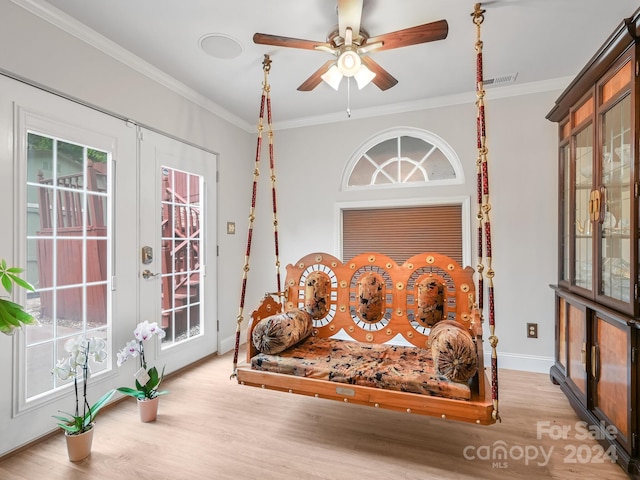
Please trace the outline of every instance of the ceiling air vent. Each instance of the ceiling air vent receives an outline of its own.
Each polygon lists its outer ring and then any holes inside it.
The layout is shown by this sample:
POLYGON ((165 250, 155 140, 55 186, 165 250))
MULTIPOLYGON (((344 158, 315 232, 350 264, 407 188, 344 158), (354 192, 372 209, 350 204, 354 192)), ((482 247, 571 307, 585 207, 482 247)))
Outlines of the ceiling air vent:
POLYGON ((508 74, 487 79, 484 80, 483 83, 484 86, 493 86, 516 82, 515 81, 517 77, 518 73, 511 73, 513 74, 508 74))

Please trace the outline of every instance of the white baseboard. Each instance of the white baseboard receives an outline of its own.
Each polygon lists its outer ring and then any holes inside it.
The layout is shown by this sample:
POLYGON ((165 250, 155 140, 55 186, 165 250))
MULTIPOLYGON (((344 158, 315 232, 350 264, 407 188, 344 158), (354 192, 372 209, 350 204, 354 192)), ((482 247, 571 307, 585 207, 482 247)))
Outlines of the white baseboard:
MULTIPOLYGON (((548 374, 551 367, 555 363, 553 357, 546 357, 511 353, 505 352, 498 352, 498 368, 548 374)), ((490 367, 491 363, 491 351, 484 351, 484 361, 485 367, 490 367)))

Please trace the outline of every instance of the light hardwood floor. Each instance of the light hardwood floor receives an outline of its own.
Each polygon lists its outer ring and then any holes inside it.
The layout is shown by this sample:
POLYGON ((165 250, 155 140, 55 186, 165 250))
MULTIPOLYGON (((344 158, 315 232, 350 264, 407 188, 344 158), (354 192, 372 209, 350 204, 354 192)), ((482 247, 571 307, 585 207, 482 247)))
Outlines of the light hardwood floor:
POLYGON ((170 394, 162 398, 157 422, 146 424, 139 422, 135 400, 127 399, 101 412, 90 457, 78 463, 68 462, 62 433, 57 434, 29 448, 0 460, 0 480, 149 479, 261 479, 389 480, 394 479, 627 479, 619 466, 598 455, 602 450, 594 440, 582 438, 579 420, 558 387, 551 384, 547 375, 504 370, 500 372, 500 385, 502 424, 478 426, 241 386, 229 379, 232 367, 232 356, 227 354, 209 359, 165 381, 170 394), (501 461, 484 459, 499 446, 507 448, 507 458, 501 461), (560 432, 562 427, 570 429, 563 440, 548 434, 560 432))

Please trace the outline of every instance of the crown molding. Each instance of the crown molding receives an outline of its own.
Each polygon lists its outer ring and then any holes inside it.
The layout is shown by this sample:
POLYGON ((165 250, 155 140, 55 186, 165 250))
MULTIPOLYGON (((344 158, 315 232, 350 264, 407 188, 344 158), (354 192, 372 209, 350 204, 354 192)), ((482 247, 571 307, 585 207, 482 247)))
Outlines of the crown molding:
MULTIPOLYGON (((344 112, 334 113, 318 116, 301 118, 289 121, 278 122, 277 130, 281 130, 311 126, 330 123, 345 122, 345 121, 405 113, 422 110, 426 110, 451 106, 475 103, 476 99, 476 92, 469 92, 465 93, 429 98, 419 101, 414 101, 367 108, 358 109, 351 112, 351 117, 347 117, 344 112)), ((491 100, 514 97, 559 90, 564 90, 574 77, 568 76, 553 79, 499 87, 486 87, 487 95, 491 100)))

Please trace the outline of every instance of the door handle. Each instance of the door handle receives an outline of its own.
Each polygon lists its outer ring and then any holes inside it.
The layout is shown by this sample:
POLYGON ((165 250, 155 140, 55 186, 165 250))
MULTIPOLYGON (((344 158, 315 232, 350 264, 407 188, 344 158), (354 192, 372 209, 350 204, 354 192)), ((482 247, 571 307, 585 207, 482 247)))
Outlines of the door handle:
POLYGON ((592 375, 596 382, 599 381, 600 367, 600 350, 598 345, 593 345, 591 348, 591 365, 592 375))
POLYGON ((142 271, 142 276, 144 279, 148 279, 152 277, 160 275, 159 273, 152 273, 150 270, 146 269, 142 271))

